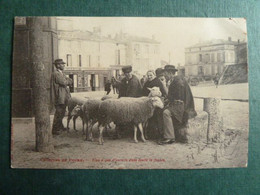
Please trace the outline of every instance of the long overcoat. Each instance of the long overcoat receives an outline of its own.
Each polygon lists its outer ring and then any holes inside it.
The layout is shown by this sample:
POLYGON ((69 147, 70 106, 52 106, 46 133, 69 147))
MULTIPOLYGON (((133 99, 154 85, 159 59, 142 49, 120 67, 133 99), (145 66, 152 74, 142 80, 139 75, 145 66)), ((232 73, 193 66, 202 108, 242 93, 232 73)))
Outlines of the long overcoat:
POLYGON ((71 79, 67 77, 66 76, 65 74, 55 69, 51 77, 51 100, 54 105, 59 105, 64 104, 66 105, 69 99, 70 97, 71 99, 70 91, 68 86, 73 84, 71 83, 73 83, 71 79))
POLYGON ((134 75, 131 76, 133 77, 129 80, 128 80, 125 78, 122 79, 121 82, 119 89, 119 98, 122 97, 140 97, 142 94, 142 90, 140 82, 138 78, 134 75))
POLYGON ((169 103, 169 108, 171 112, 178 121, 183 124, 187 123, 188 119, 191 118, 195 117, 197 114, 195 110, 194 101, 192 93, 190 87, 185 79, 179 76, 175 76, 169 87, 168 97, 169 103))

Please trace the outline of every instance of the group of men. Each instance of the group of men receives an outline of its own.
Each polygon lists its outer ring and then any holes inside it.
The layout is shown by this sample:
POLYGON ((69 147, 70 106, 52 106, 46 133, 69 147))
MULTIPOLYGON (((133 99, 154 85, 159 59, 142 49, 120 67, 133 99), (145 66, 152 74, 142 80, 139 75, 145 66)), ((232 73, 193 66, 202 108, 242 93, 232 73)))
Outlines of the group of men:
MULTIPOLYGON (((159 141, 158 144, 162 145, 167 144, 171 144, 175 142, 175 129, 187 123, 188 119, 196 116, 196 112, 194 108, 194 102, 191 90, 186 80, 181 77, 176 75, 177 69, 172 65, 167 65, 162 69, 156 69, 156 77, 164 77, 166 80, 166 82, 162 82, 168 90, 168 95, 166 98, 166 102, 169 102, 165 106, 162 113, 163 117, 163 128, 162 137, 159 141)), ((65 61, 64 63, 62 59, 58 59, 54 61, 55 69, 52 75, 51 84, 52 82, 51 92, 52 100, 55 106, 56 111, 55 112, 52 131, 53 134, 58 134, 65 129, 62 123, 63 118, 66 110, 66 105, 70 97, 69 86, 72 85, 72 80, 63 73, 65 61)), ((119 97, 138 97, 142 96, 142 86, 140 81, 132 72, 132 66, 126 66, 122 68, 125 77, 121 81, 119 92, 119 97)))
MULTIPOLYGON (((195 110, 194 101, 192 93, 190 87, 187 82, 184 78, 176 75, 177 70, 174 65, 165 65, 164 69, 160 68, 155 71, 157 76, 162 83, 167 89, 168 94, 165 101, 165 107, 162 112, 163 128, 162 137, 157 144, 163 145, 167 144, 171 144, 175 142, 175 134, 176 130, 186 125, 189 118, 194 118, 197 114, 195 110), (162 78, 166 79, 165 83, 162 78)), ((131 73, 132 71, 132 66, 127 66, 121 69, 126 77, 122 79, 119 93, 119 97, 140 97, 142 94, 142 87, 141 83, 137 77, 131 73)))

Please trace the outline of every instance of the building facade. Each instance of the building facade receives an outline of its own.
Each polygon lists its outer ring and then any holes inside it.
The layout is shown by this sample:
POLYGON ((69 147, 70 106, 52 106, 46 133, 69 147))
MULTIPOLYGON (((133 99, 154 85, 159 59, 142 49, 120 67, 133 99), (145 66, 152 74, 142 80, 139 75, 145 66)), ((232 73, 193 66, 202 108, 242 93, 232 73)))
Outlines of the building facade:
MULTIPOLYGON (((185 49, 185 76, 192 76, 209 77, 211 78, 218 73, 218 74, 222 74, 226 66, 234 64, 241 63, 241 55, 239 51, 243 48, 246 49, 246 42, 242 42, 239 40, 233 42, 230 36, 227 40, 213 40, 209 42, 196 44, 196 45, 186 48, 185 49)), ((242 58, 244 58, 246 61, 248 56, 242 58)))
POLYGON ((106 81, 111 79, 112 76, 119 79, 122 74, 122 67, 126 65, 133 65, 133 73, 140 77, 150 69, 154 69, 160 65, 160 54, 159 47, 160 43, 151 38, 152 39, 141 37, 131 36, 121 32, 112 37, 111 35, 103 36, 100 27, 93 28, 93 31, 81 31, 73 29, 73 21, 66 18, 57 18, 58 46, 58 56, 66 62, 65 72, 74 82, 73 87, 71 87, 71 92, 82 91, 89 91, 104 90, 104 88, 106 81))

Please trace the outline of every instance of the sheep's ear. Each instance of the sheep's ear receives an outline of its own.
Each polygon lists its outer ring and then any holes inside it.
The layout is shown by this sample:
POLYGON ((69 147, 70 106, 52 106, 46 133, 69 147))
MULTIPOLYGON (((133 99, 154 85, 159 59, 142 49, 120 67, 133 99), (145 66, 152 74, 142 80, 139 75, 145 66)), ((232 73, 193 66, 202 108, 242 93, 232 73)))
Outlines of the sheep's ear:
POLYGON ((146 88, 150 91, 153 89, 148 87, 146 88))

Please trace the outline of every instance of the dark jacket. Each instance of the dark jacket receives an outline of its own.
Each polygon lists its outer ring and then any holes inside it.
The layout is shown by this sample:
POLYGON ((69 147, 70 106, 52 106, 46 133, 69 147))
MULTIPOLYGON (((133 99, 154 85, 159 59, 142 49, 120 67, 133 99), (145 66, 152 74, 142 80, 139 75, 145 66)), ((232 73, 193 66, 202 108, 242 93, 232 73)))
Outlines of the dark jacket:
POLYGON ((119 98, 122 97, 140 97, 141 95, 141 85, 139 79, 134 75, 131 76, 133 77, 129 80, 128 80, 125 78, 122 79, 121 82, 119 89, 119 98))
POLYGON ((67 77, 66 76, 65 74, 55 69, 51 77, 51 99, 53 104, 56 105, 67 104, 68 100, 71 96, 70 94, 69 87, 67 87, 73 83, 71 79, 67 77))
POLYGON ((146 81, 143 87, 142 94, 144 96, 149 96, 147 95, 151 92, 148 89, 148 88, 159 87, 163 97, 167 97, 167 93, 164 88, 162 83, 161 82, 158 78, 156 78, 151 81, 146 81))
POLYGON ((191 118, 195 117, 197 114, 195 110, 194 101, 192 93, 190 87, 185 79, 179 76, 175 76, 169 87, 168 97, 169 103, 170 103, 169 108, 177 120, 181 123, 187 123, 188 119, 191 118))
POLYGON ((111 83, 109 82, 108 81, 105 85, 105 91, 110 91, 111 89, 111 83))

